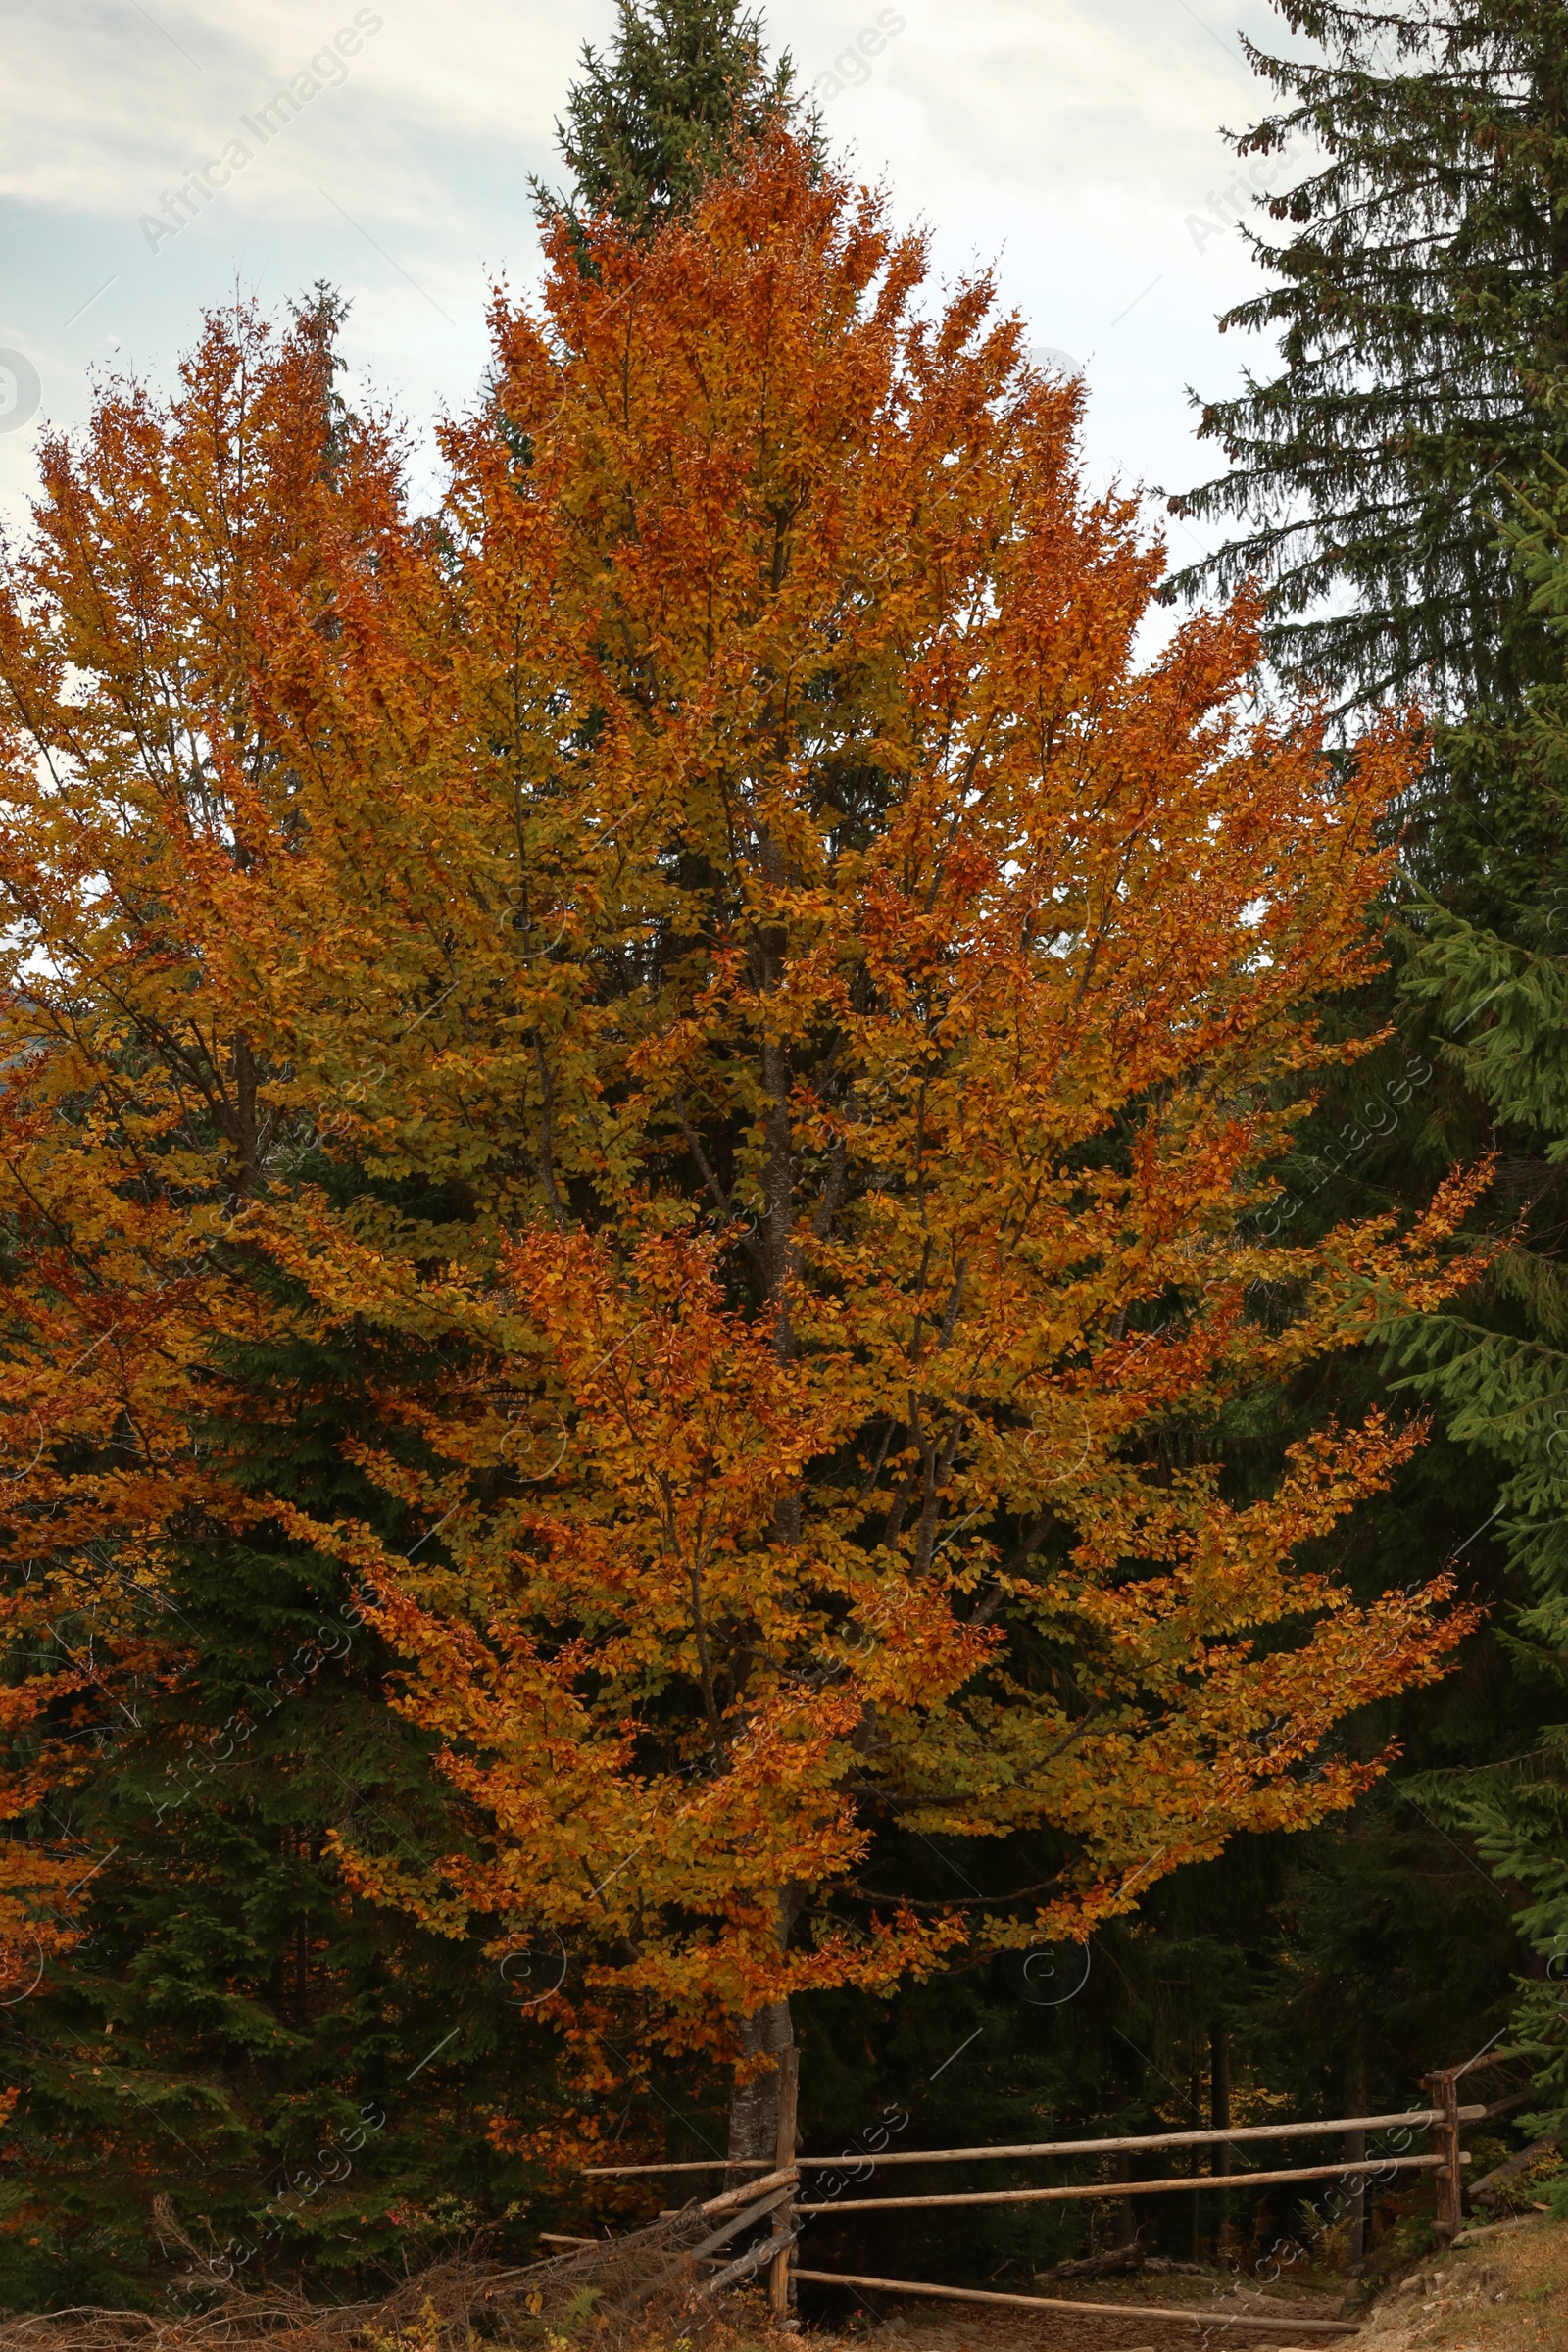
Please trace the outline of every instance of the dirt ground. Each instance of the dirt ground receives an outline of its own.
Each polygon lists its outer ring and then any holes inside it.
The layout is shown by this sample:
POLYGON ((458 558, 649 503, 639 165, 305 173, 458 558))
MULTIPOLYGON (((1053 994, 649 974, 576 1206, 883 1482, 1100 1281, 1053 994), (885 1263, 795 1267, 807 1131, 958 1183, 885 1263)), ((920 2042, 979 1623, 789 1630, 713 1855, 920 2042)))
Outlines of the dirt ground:
MULTIPOLYGON (((1358 2352, 1358 2339, 1348 2335, 1296 2337, 1288 2330, 1249 2328, 1245 2313, 1259 2309, 1299 2318, 1338 2318, 1341 2297, 1256 2295, 1239 2305, 1234 2297, 1217 2301, 1204 2281, 1158 2279, 1140 2282, 1102 2281, 1079 2293, 1108 2307, 1103 2315, 1064 2311, 1059 2318, 1041 2312, 1009 2312, 993 2307, 906 2302, 901 2305, 879 2294, 874 2299, 890 2316, 865 2329, 853 2326, 835 2339, 842 2352, 857 2344, 866 2352, 1305 2352, 1305 2347, 1338 2345, 1358 2352), (1150 2303, 1194 2305, 1203 2324, 1117 2315, 1116 2305, 1150 2303), (1199 2293, 1171 2291, 1198 2286, 1199 2293)), ((1377 2352, 1395 2352, 1394 2344, 1380 2345, 1377 2352)))
POLYGON ((1248 2313, 1322 2321, 1348 2318, 1342 2286, 1314 2281, 1292 2292, 1286 2282, 1243 2301, 1216 2294, 1210 2281, 1183 2277, 1107 2281, 1059 2291, 1107 2305, 1105 2314, 1015 2312, 866 2294, 875 2311, 845 2325, 808 2327, 802 2335, 814 2352, 1568 2352, 1568 2225, 1543 2219, 1460 2240, 1450 2254, 1412 2265, 1405 2278, 1385 2292, 1351 2334, 1248 2328, 1248 2313), (1203 2324, 1118 2316, 1117 2304, 1193 2305, 1203 2324))

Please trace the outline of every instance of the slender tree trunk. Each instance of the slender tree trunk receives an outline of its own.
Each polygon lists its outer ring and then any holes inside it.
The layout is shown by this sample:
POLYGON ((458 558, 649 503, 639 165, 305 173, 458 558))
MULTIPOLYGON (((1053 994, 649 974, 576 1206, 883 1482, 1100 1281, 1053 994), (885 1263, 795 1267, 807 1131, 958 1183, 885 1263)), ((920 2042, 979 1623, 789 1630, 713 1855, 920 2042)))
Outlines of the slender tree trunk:
MULTIPOLYGON (((1190 2197, 1190 2258, 1196 2263, 1201 2259, 1201 2193, 1194 2190, 1190 2197)), ((1196 2065, 1190 2073, 1188 2105, 1190 2130, 1196 2132, 1201 2129, 1201 2068, 1196 2065)), ((1196 2177, 1202 2171, 1202 2150, 1196 2146, 1190 2152, 1190 2173, 1196 2177)))
MULTIPOLYGON (((768 1029, 761 1045, 761 1077, 767 1098, 761 1236, 766 1300, 777 1312, 776 1350, 781 1361, 791 1361, 797 1351, 784 1290, 797 1257, 793 1237, 796 1174, 790 1106, 792 1076, 787 1049, 778 1034, 768 1029)), ((775 2064, 736 2082, 730 2106, 727 2187, 740 2186, 757 2173, 741 2166, 774 2165, 780 2131, 782 2070, 775 2064)), ((770 2004, 739 2022, 742 2061, 778 2057, 794 2045, 788 1999, 770 2004)), ((783 982, 784 939, 776 935, 758 942, 753 958, 754 976, 763 993, 777 992, 783 982)), ((778 1895, 777 1934, 781 1952, 805 1898, 805 1889, 787 1886, 778 1895)), ((779 1500, 774 1522, 784 1541, 798 1541, 801 1523, 800 1492, 779 1500)), ((760 827, 759 849, 761 870, 769 883, 782 883, 785 869, 776 843, 760 827)))
MULTIPOLYGON (((1211 2030, 1211 2128, 1216 2131, 1228 2131, 1231 2125, 1230 2046, 1228 2025, 1216 2019, 1211 2030)), ((1232 2235, 1230 2197, 1228 2193, 1221 2193, 1216 2224, 1216 2251, 1222 2253, 1229 2247, 1232 2235)), ((1227 2180, 1231 2172, 1231 2151, 1225 2143, 1215 2143, 1210 2169, 1217 2180, 1227 2180)))
MULTIPOLYGON (((1366 2252, 1366 2177, 1360 2174, 1348 2183, 1346 2233, 1347 2262, 1352 2270, 1360 2264, 1366 2252)), ((1365 2114, 1367 2098, 1365 2053, 1358 2022, 1347 2073, 1347 2112, 1352 2115, 1365 2114)), ((1366 2153, 1366 2136, 1363 2130, 1345 2133, 1343 2153, 1348 2163, 1362 2162, 1366 2153)))
MULTIPOLYGON (((1138 2231, 1133 2199, 1124 2196, 1116 2201, 1114 2220, 1114 2244, 1117 2249, 1131 2248, 1137 2243, 1138 2231)), ((1124 2182, 1131 2179, 1131 2160, 1129 2151, 1118 2151, 1115 2158, 1115 2178, 1124 2182)))
POLYGON ((234 1143, 241 1164, 243 1189, 248 1196, 259 1190, 257 1104, 258 1086, 255 1060, 247 1038, 241 1033, 234 1038, 232 1055, 234 1087, 234 1143))

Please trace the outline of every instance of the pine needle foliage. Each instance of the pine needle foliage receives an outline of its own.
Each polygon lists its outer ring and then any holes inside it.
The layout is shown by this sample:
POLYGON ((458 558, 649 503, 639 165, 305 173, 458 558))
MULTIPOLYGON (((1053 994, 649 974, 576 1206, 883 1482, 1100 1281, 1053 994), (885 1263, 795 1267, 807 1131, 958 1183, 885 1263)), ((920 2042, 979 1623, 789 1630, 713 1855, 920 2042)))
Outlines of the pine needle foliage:
POLYGON ((1200 435, 1223 445, 1230 469, 1172 502, 1178 514, 1242 526, 1222 551, 1177 576, 1176 591, 1261 575, 1270 585, 1268 651, 1294 680, 1349 702, 1410 692, 1449 714, 1560 670, 1561 653, 1523 595, 1499 539, 1507 490, 1565 443, 1545 388, 1568 354, 1568 5, 1558 0, 1402 0, 1383 7, 1275 0, 1289 32, 1315 45, 1316 55, 1280 57, 1243 43, 1281 104, 1236 139, 1242 158, 1287 153, 1307 165, 1293 186, 1265 200, 1269 222, 1249 238, 1272 284, 1226 314, 1220 326, 1278 337, 1281 368, 1201 408, 1200 435))
MULTIPOLYGON (((1562 820, 1568 808, 1568 694, 1561 686, 1538 686, 1504 727, 1474 721, 1465 732, 1466 757, 1492 760, 1529 799, 1535 842, 1552 846, 1533 862, 1503 858, 1493 886, 1504 922, 1494 930, 1436 903, 1424 913, 1405 980, 1411 999, 1441 1010, 1448 1033, 1447 1059, 1494 1114, 1499 1147, 1499 1190, 1515 1220, 1514 1244, 1465 1298, 1396 1333, 1405 1382, 1443 1408, 1451 1436, 1500 1463, 1501 1532, 1529 1595, 1505 1635, 1521 1689, 1520 1715, 1536 1690, 1555 1709, 1568 1683, 1568 1064, 1563 1045, 1568 1004, 1568 864, 1562 820)), ((1514 2037, 1537 2058, 1542 2126, 1559 2130, 1568 2119, 1568 2013, 1560 1981, 1568 1974, 1568 1724, 1524 1736, 1499 1761, 1471 1771, 1432 1775, 1425 1788, 1446 1816, 1469 1831, 1495 1876, 1522 1895, 1518 1923, 1537 1959, 1522 1983, 1514 2037)), ((1505 536, 1536 614, 1560 633, 1568 619, 1568 475, 1553 467, 1522 499, 1505 536)))
POLYGON ((608 57, 585 43, 580 60, 583 78, 569 89, 565 122, 557 122, 558 146, 575 180, 571 198, 551 193, 537 178, 531 185, 541 217, 607 214, 645 230, 683 209, 738 147, 755 146, 769 125, 799 111, 791 92, 793 65, 787 51, 767 69, 760 14, 744 12, 736 0, 617 0, 617 28, 608 57))

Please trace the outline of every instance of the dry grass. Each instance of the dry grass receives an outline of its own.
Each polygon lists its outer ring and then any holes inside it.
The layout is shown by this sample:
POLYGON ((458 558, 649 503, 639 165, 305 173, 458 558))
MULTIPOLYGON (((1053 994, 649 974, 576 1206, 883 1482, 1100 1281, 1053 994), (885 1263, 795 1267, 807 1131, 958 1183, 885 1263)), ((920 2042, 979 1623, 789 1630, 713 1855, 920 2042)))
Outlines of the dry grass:
POLYGON ((1568 2225, 1544 2218, 1460 2243, 1446 2256, 1425 2259, 1395 2290, 1383 2296, 1350 2352, 1568 2352, 1568 2225))
MULTIPOLYGON (((189 2319, 100 2309, 69 2310, 0 2321, 0 2352, 753 2352, 759 2337, 770 2332, 758 2297, 741 2298, 737 2309, 694 2306, 680 2290, 658 2297, 631 2321, 617 2315, 563 2314, 560 2327, 531 2307, 532 2293, 518 2291, 519 2273, 455 2263, 424 2272, 399 2293, 378 2303, 327 2308, 306 2304, 284 2292, 235 2295, 189 2319), (757 2326, 750 2326, 748 2306, 757 2307, 757 2326)), ((801 2339, 778 2337, 777 2352, 801 2339)))
POLYGON ((641 2230, 543 2262, 518 2267, 467 2256, 432 2266, 383 2299, 324 2306, 288 2289, 221 2281, 162 2200, 156 2211, 165 2241, 182 2248, 191 2264, 179 2285, 202 2306, 183 2317, 87 2307, 0 2320, 0 2352, 741 2352, 756 2310, 766 2332, 760 2296, 707 2300, 689 2249, 706 2241, 711 2222, 697 2202, 641 2230))
POLYGON ((1354 2336, 1250 2330, 1249 2309, 1306 2319, 1337 2316, 1340 2295, 1326 2275, 1249 2298, 1214 2300, 1214 2280, 1186 2278, 1104 2280, 1086 2290, 1104 2312, 1051 2314, 875 2297, 881 2312, 788 2335, 775 2329, 756 2290, 706 2302, 684 2248, 694 2225, 682 2215, 619 2242, 611 2264, 604 2246, 523 2269, 471 2260, 439 2264, 382 2301, 324 2309, 282 2291, 230 2291, 198 2316, 176 2321, 131 2312, 63 2312, 0 2322, 0 2352, 483 2352, 488 2345, 514 2352, 1568 2352, 1568 2226, 1544 2218, 1477 2236, 1442 2257, 1427 2257, 1383 2294, 1354 2336), (1153 2321, 1121 2315, 1118 2305, 1153 2301, 1193 2306, 1194 2321, 1153 2321))

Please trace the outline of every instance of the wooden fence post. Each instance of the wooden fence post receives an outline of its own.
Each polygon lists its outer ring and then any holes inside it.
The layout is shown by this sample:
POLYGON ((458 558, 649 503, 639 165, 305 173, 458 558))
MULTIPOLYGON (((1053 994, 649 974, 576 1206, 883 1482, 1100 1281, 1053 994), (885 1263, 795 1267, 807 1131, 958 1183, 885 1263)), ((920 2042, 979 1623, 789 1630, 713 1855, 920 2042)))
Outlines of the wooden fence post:
POLYGON ((1462 2180, 1460 2162, 1458 2099, 1456 2085, 1456 2070, 1440 2070, 1423 2079, 1432 2095, 1432 2108, 1442 2118, 1431 2127, 1432 2153, 1445 2159, 1441 2169, 1436 2172, 1436 2235, 1441 2246, 1450 2245, 1458 2233, 1462 2217, 1462 2180))
MULTIPOLYGON (((781 2052, 777 2137, 775 2147, 775 2170, 781 2170, 794 2164, 797 2147, 798 2126, 799 2052, 793 2045, 781 2052)), ((772 2257, 769 2275, 770 2306, 775 2317, 782 2319, 789 2313, 793 2247, 787 2245, 772 2257)), ((771 2225, 775 2235, 793 2228, 794 2195, 789 2196, 776 2211, 771 2225)))

